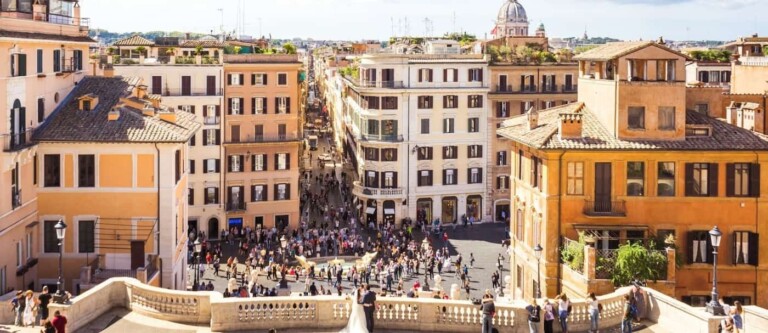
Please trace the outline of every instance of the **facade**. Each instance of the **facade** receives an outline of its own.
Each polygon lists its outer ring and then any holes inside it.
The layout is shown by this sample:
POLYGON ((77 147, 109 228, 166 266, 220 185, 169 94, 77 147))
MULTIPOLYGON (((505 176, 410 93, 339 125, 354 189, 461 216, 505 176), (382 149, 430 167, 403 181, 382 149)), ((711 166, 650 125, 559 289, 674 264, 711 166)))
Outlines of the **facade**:
MULTIPOLYGON (((511 36, 529 36, 529 23, 525 9, 523 7, 518 0, 504 0, 505 2, 501 7, 498 13, 494 28, 491 33, 494 40, 495 39, 511 36)), ((543 31, 543 25, 539 30, 543 31)))
POLYGON ((80 291, 81 267, 92 265, 91 260, 98 258, 98 267, 103 270, 135 271, 140 268, 150 267, 155 257, 160 259, 161 287, 186 290, 187 204, 189 140, 200 127, 194 115, 161 105, 161 96, 150 94, 138 78, 104 77, 87 77, 80 80, 75 88, 36 132, 33 138, 38 144, 35 160, 39 216, 40 262, 38 275, 41 285, 56 285, 59 251, 54 226, 60 220, 69 226, 63 243, 64 283, 67 291, 80 291))
POLYGON ((357 197, 360 214, 367 222, 400 223, 403 218, 409 217, 431 222, 437 219, 444 223, 459 223, 463 217, 476 221, 487 220, 490 214, 486 204, 487 109, 488 73, 486 60, 480 55, 459 55, 444 48, 460 46, 441 43, 438 48, 426 44, 425 50, 440 49, 440 54, 408 54, 386 53, 364 55, 360 60, 360 78, 345 77, 341 95, 345 104, 332 110, 333 116, 344 120, 344 148, 357 170, 358 180, 354 182, 353 194, 357 197))
POLYGON ((691 61, 686 64, 686 83, 690 85, 698 85, 710 87, 721 87, 727 90, 730 86, 731 78, 731 63, 724 63, 701 61, 691 61))
POLYGON ((736 41, 725 45, 721 48, 732 52, 734 60, 732 70, 732 87, 731 92, 735 94, 765 94, 768 89, 768 61, 768 56, 766 52, 768 44, 768 38, 759 36, 756 34, 750 37, 741 37, 736 41))
POLYGON ((258 228, 297 229, 300 221, 300 189, 299 185, 300 163, 303 152, 302 119, 303 115, 302 94, 303 85, 299 73, 302 66, 296 55, 224 55, 224 110, 223 157, 220 166, 224 176, 222 197, 226 213, 226 224, 221 228, 240 229, 245 227, 258 228))
POLYGON ((0 230, 0 243, 5 244, 4 255, 0 255, 0 295, 11 289, 23 290, 38 286, 39 269, 38 260, 41 255, 41 236, 42 226, 37 222, 39 202, 37 198, 37 178, 34 173, 38 148, 32 137, 39 125, 45 121, 60 101, 66 97, 78 82, 91 71, 87 64, 89 45, 95 41, 88 37, 88 19, 80 17, 80 8, 77 3, 62 1, 52 1, 52 7, 28 0, 1 5, 0 10, 0 49, 4 50, 0 55, 0 77, 0 140, 2 144, 0 155, 0 230))
POLYGON ((685 56, 653 42, 625 42, 607 44, 579 55, 579 83, 578 102, 516 117, 505 122, 497 133, 511 140, 513 217, 510 223, 514 253, 511 257, 513 289, 518 297, 531 297, 541 281, 544 296, 550 296, 570 288, 562 280, 564 268, 560 265, 558 236, 577 240, 579 231, 595 236, 597 251, 610 250, 629 240, 663 239, 672 234, 684 265, 677 270, 672 296, 692 304, 700 304, 711 291, 712 254, 707 232, 717 225, 723 233, 718 264, 718 289, 725 298, 763 306, 767 305, 765 247, 758 244, 757 235, 768 231, 758 218, 768 209, 763 199, 767 184, 761 180, 760 171, 768 156, 768 143, 764 137, 686 108, 685 56), (545 248, 541 263, 542 281, 537 276, 537 265, 532 249, 538 243, 545 248))
POLYGON ((189 184, 188 193, 189 214, 188 229, 205 232, 209 239, 218 239, 223 228, 225 219, 221 188, 223 174, 220 169, 222 157, 222 145, 223 65, 223 46, 215 41, 180 40, 176 38, 160 38, 155 41, 149 41, 137 35, 114 43, 114 52, 125 55, 117 59, 113 56, 108 56, 106 68, 116 75, 141 78, 150 93, 162 96, 163 102, 179 111, 187 112, 194 115, 197 121, 203 125, 190 142, 189 159, 189 184), (206 55, 206 61, 185 54, 199 44, 201 53, 206 55), (129 57, 136 54, 135 49, 141 45, 147 50, 147 55, 136 60, 129 57))

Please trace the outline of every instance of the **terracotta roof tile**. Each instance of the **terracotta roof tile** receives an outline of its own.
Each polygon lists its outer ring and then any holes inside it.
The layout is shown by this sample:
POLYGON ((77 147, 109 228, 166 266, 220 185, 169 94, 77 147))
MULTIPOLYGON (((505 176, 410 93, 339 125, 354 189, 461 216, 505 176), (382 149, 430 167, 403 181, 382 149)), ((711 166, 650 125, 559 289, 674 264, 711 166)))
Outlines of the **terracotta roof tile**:
POLYGON ((205 48, 221 48, 225 47, 225 44, 220 42, 217 40, 186 40, 181 42, 179 46, 185 48, 193 48, 199 45, 205 48))
POLYGON ((613 42, 602 45, 575 56, 573 60, 582 60, 605 61, 615 59, 631 53, 649 46, 655 46, 679 55, 683 57, 688 58, 687 56, 677 51, 671 49, 665 46, 652 41, 632 41, 630 42, 613 42))
POLYGON ((154 46, 155 43, 139 35, 134 35, 117 41, 112 44, 115 46, 154 46))

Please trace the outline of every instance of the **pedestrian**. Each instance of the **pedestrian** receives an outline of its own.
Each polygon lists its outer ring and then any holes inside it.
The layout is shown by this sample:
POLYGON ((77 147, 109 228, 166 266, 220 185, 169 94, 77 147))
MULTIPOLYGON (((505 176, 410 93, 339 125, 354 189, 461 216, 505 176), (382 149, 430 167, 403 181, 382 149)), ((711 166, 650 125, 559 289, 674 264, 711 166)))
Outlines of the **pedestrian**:
POLYGON ((41 324, 47 320, 49 316, 48 308, 48 304, 50 303, 52 297, 49 291, 47 286, 43 286, 41 294, 38 297, 38 301, 39 305, 38 314, 41 324))
POLYGON ((594 292, 590 292, 587 298, 588 306, 588 310, 590 317, 590 333, 597 333, 598 331, 599 318, 602 306, 599 303, 596 297, 594 292))
POLYGON ((730 314, 733 319, 734 325, 735 330, 733 331, 736 333, 740 333, 740 332, 743 328, 743 309, 741 304, 739 300, 735 301, 734 300, 734 305, 732 309, 730 314))
POLYGON ((625 302, 623 310, 623 317, 621 325, 621 333, 632 333, 632 323, 634 315, 633 314, 631 302, 632 297, 629 293, 624 296, 625 302))
POLYGON ((560 322, 561 329, 563 333, 568 333, 568 327, 567 322, 571 309, 571 305, 566 294, 564 293, 560 295, 558 303, 558 315, 560 322))
POLYGON ((55 328, 50 320, 45 320, 42 324, 43 329, 42 327, 41 333, 56 333, 56 328, 55 328))
POLYGON ((17 291, 15 297, 10 301, 12 309, 15 315, 14 320, 14 326, 23 326, 23 312, 25 305, 25 298, 22 291, 17 291))
POLYGON ((529 333, 538 333, 538 328, 540 324, 540 319, 541 307, 536 303, 536 299, 532 298, 530 304, 525 308, 528 313, 528 317, 529 333))
POLYGON ((471 254, 470 252, 470 268, 474 268, 474 265, 475 259, 472 252, 471 254))
POLYGON ((555 319, 554 311, 552 303, 550 303, 549 299, 545 299, 543 308, 544 316, 544 333, 553 333, 553 323, 555 319))
POLYGON ((23 326, 34 326, 36 317, 35 313, 37 312, 37 303, 32 290, 27 290, 25 294, 25 306, 23 312, 23 326))
POLYGON ((65 316, 61 315, 60 311, 57 309, 54 313, 54 317, 51 322, 54 327, 55 327, 56 333, 66 333, 66 328, 67 320, 65 316))
POLYGON ((495 315, 495 306, 492 294, 490 289, 486 289, 483 297, 481 302, 480 309, 482 312, 482 333, 493 333, 493 318, 495 315))

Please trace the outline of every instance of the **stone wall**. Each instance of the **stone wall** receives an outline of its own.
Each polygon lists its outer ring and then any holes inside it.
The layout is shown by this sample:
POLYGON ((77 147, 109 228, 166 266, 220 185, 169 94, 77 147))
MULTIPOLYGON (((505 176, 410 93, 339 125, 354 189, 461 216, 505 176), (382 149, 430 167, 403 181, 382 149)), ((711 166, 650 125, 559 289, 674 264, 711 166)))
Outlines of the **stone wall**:
POLYGON ((744 323, 744 332, 755 333, 755 332, 762 333, 768 333, 768 310, 755 306, 745 306, 744 309, 743 319, 744 323))
POLYGON ((670 332, 705 333, 717 333, 717 328, 718 324, 723 317, 716 317, 709 314, 702 308, 694 308, 684 303, 662 293, 648 288, 644 288, 646 295, 646 318, 656 323, 661 327, 670 332))

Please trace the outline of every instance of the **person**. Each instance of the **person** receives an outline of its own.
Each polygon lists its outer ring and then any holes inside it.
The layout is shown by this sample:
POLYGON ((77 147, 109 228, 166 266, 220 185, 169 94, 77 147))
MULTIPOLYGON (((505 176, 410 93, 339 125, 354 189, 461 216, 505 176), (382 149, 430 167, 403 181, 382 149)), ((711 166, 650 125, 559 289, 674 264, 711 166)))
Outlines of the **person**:
POLYGON ((38 297, 39 307, 38 311, 38 315, 40 318, 41 322, 47 321, 48 317, 49 317, 48 306, 52 297, 49 293, 48 287, 43 285, 42 292, 38 297))
POLYGON ((362 299, 364 290, 362 286, 356 289, 353 295, 353 300, 352 307, 348 322, 346 327, 339 332, 341 333, 351 333, 364 332, 367 330, 365 316, 363 308, 362 299))
POLYGON ((14 326, 22 326, 23 322, 23 312, 25 303, 25 299, 22 291, 17 291, 15 296, 10 302, 15 315, 14 320, 14 326))
POLYGON ((52 323, 48 320, 44 320, 44 321, 42 324, 43 329, 42 327, 41 333, 56 333, 56 330, 52 323))
POLYGON ((600 312, 600 306, 598 302, 594 292, 590 292, 587 298, 588 306, 588 310, 590 317, 590 333, 596 333, 598 330, 598 324, 600 312))
POLYGON ((35 312, 37 311, 36 306, 36 301, 34 297, 34 294, 32 290, 27 290, 25 294, 25 305, 23 313, 23 326, 34 326, 35 322, 35 312))
POLYGON ((554 311, 552 303, 550 303, 549 299, 545 299, 543 308, 544 314, 544 333, 553 333, 553 323, 555 318, 554 311))
POLYGON ((722 319, 720 323, 720 332, 718 333, 733 333, 734 331, 734 325, 733 318, 731 317, 727 317, 723 319, 722 319))
POLYGON ((486 289, 481 303, 480 308, 482 312, 482 333, 492 333, 493 329, 493 325, 492 321, 495 314, 495 305, 493 301, 493 296, 490 289, 486 289))
POLYGON ((563 333, 568 333, 568 327, 567 323, 568 317, 570 313, 571 307, 570 301, 568 299, 567 295, 564 293, 560 295, 558 305, 558 315, 560 322, 561 329, 563 333))
POLYGON ((731 311, 731 306, 727 303, 725 301, 723 297, 721 295, 718 300, 721 305, 723 309, 723 313, 727 314, 725 315, 730 315, 731 311))
POLYGON ((66 333, 66 328, 67 320, 65 316, 61 315, 60 311, 56 310, 54 313, 54 317, 51 323, 55 327, 56 333, 66 333))
POLYGON ((625 301, 623 313, 623 317, 621 325, 621 333, 632 333, 632 322, 634 318, 633 311, 631 310, 632 306, 629 301, 634 298, 629 293, 624 296, 625 301))
POLYGON ((533 298, 528 306, 526 306, 526 310, 528 313, 528 317, 529 333, 538 333, 538 328, 540 324, 540 319, 541 307, 536 303, 536 299, 533 298))
POLYGON ((734 327, 734 332, 738 333, 742 331, 743 329, 743 309, 741 304, 739 300, 735 301, 734 300, 734 305, 732 309, 730 314, 733 319, 734 327))
POLYGON ((365 315, 366 326, 369 333, 373 333, 374 329, 374 314, 375 308, 376 294, 370 290, 370 285, 366 284, 364 286, 365 292, 360 302, 363 306, 363 308, 365 315))

